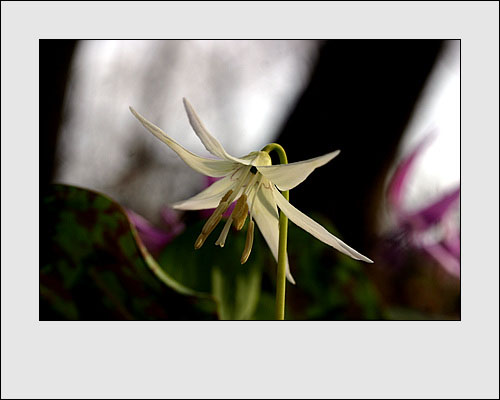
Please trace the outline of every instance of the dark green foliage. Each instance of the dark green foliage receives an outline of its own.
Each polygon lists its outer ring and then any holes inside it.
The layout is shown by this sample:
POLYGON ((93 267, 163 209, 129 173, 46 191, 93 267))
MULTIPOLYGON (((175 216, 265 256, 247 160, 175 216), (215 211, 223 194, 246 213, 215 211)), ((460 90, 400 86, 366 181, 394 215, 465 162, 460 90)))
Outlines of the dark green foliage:
MULTIPOLYGON (((246 264, 240 265, 240 258, 245 244, 246 226, 239 232, 231 228, 224 249, 214 245, 224 223, 212 233, 200 250, 194 250, 194 243, 205 222, 201 220, 187 224, 186 230, 165 247, 156 261, 143 245, 121 206, 104 196, 88 190, 62 185, 54 185, 41 199, 40 264, 40 320, 161 320, 248 319, 267 320, 274 318, 274 306, 276 263, 259 231, 255 231, 253 250, 246 264)), ((383 317, 377 292, 367 275, 368 265, 342 255, 290 223, 288 246, 290 265, 298 285, 287 285, 287 301, 286 318, 302 320, 378 319, 383 317)), ((317 220, 335 234, 333 227, 316 215, 317 220)))
POLYGON ((159 268, 140 242, 123 209, 116 203, 100 194, 71 186, 53 185, 41 200, 40 259, 40 320, 70 319, 75 320, 143 320, 185 319, 216 319, 214 302, 207 297, 203 298, 185 294, 190 292, 172 280, 164 271, 163 282, 153 271, 159 268))
MULTIPOLYGON (((376 289, 369 279, 367 270, 371 265, 351 259, 326 245, 291 223, 289 229, 289 255, 292 272, 297 283, 296 287, 288 284, 287 299, 287 318, 305 320, 351 320, 382 319, 382 312, 378 294, 376 289)), ((336 236, 341 237, 327 220, 317 215, 311 216, 336 236)))

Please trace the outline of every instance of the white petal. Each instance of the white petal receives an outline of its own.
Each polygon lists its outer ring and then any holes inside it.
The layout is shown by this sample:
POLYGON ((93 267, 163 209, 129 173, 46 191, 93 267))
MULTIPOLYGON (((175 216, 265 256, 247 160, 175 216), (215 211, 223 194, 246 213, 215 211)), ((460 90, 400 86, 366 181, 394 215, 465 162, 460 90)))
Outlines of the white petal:
POLYGON ((172 207, 176 209, 189 210, 198 210, 216 208, 224 195, 234 186, 235 182, 230 175, 215 182, 207 188, 194 196, 188 199, 174 203, 172 207))
MULTIPOLYGON (((230 190, 234 190, 239 180, 245 172, 242 167, 231 174, 215 182, 203 191, 188 199, 174 203, 170 206, 176 209, 189 210, 196 210, 216 208, 224 195, 230 190)), ((240 193, 245 189, 240 187, 239 193, 234 197, 238 198, 240 193)))
POLYGON ((295 187, 302 182, 318 167, 322 166, 330 161, 341 152, 338 150, 333 152, 311 159, 293 163, 268 166, 261 166, 257 168, 264 176, 270 180, 281 190, 289 190, 295 187))
POLYGON ((345 254, 357 260, 361 260, 367 262, 372 263, 373 261, 363 255, 350 247, 330 233, 326 229, 306 215, 301 212, 289 203, 277 189, 273 186, 272 188, 274 197, 278 206, 292 222, 308 232, 315 237, 345 254))
POLYGON ((190 103, 187 99, 183 98, 183 102, 187 113, 190 124, 193 129, 202 142, 206 149, 211 153, 219 158, 244 164, 249 165, 248 161, 234 157, 228 154, 218 140, 210 134, 203 124, 190 103))
MULTIPOLYGON (((256 202, 252 211, 252 215, 257 225, 268 245, 276 261, 278 260, 279 236, 279 225, 278 212, 274 198, 270 189, 271 185, 269 182, 264 182, 265 186, 261 186, 256 198, 256 202)), ((286 274, 287 278, 291 283, 295 284, 295 281, 290 271, 289 264, 287 255, 286 260, 286 274)))
POLYGON ((129 108, 133 114, 152 134, 165 143, 180 156, 183 161, 189 166, 200 173, 213 177, 219 177, 227 175, 238 166, 235 162, 224 160, 216 160, 203 158, 196 155, 187 150, 177 143, 158 127, 148 121, 131 107, 129 108))

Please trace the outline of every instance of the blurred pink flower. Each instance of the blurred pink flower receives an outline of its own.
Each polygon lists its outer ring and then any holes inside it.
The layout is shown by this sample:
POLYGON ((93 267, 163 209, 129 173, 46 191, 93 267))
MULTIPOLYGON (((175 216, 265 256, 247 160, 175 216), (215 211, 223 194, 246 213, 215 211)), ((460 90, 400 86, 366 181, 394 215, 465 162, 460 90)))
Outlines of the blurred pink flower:
POLYGON ((154 226, 146 219, 140 215, 129 209, 126 210, 128 217, 135 227, 142 242, 151 253, 157 254, 169 243, 184 230, 185 226, 180 220, 177 212, 168 207, 164 207, 161 211, 162 218, 165 224, 165 229, 161 229, 154 226))
POLYGON ((442 195, 434 201, 416 211, 410 212, 403 205, 403 198, 407 185, 409 173, 416 160, 432 137, 427 135, 410 154, 401 161, 389 182, 387 193, 387 200, 396 219, 397 226, 392 233, 392 240, 397 242, 400 246, 404 244, 425 252, 438 262, 447 272, 456 277, 460 277, 460 227, 449 218, 449 212, 459 199, 460 195, 460 186, 442 195))

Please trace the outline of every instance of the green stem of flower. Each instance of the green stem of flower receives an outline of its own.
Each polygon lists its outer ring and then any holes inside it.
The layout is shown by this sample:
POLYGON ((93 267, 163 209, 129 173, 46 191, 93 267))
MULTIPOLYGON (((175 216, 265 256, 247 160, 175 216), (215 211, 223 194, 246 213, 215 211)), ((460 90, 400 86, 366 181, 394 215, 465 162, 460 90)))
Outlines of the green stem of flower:
MULTIPOLYGON (((285 310, 286 275, 287 243, 288 218, 280 209, 279 224, 279 239, 278 262, 277 274, 276 291, 275 316, 275 320, 284 320, 285 310)), ((282 146, 275 143, 271 143, 264 147, 262 151, 270 152, 274 150, 278 154, 281 164, 288 164, 286 153, 282 146)), ((285 191, 281 191, 286 200, 289 200, 289 190, 285 191)))

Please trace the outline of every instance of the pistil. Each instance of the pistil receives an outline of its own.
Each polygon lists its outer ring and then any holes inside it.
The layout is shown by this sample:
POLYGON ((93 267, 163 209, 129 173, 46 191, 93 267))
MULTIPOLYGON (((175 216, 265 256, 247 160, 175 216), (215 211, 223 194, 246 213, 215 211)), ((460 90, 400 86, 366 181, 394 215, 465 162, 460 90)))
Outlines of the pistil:
POLYGON ((227 238, 228 233, 233 220, 231 215, 226 222, 220 235, 215 244, 220 246, 221 248, 224 247, 226 238, 227 238))

